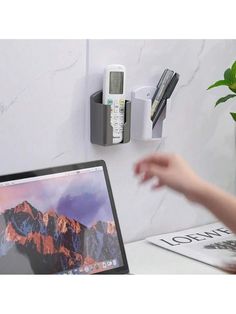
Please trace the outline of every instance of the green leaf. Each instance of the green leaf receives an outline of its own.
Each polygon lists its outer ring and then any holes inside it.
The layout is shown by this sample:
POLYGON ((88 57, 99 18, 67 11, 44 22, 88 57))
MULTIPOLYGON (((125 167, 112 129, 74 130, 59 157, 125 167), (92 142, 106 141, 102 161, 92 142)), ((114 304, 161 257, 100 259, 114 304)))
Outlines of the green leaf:
POLYGON ((234 121, 236 121, 236 113, 234 112, 230 112, 231 115, 234 121))
POLYGON ((233 83, 234 79, 233 78, 233 74, 232 76, 231 69, 229 68, 224 72, 224 76, 225 82, 226 80, 229 84, 229 85, 233 83))
POLYGON ((234 83, 233 84, 229 86, 229 89, 235 93, 236 93, 236 82, 234 83))
POLYGON ((208 90, 215 87, 221 86, 225 85, 223 86, 229 86, 230 85, 227 81, 223 80, 220 80, 216 82, 212 85, 208 87, 208 90))
POLYGON ((231 68, 231 72, 233 76, 235 79, 236 81, 236 61, 235 61, 232 66, 231 68))
POLYGON ((229 99, 235 97, 236 97, 236 94, 230 94, 217 100, 216 104, 214 105, 216 106, 221 103, 225 102, 229 99))

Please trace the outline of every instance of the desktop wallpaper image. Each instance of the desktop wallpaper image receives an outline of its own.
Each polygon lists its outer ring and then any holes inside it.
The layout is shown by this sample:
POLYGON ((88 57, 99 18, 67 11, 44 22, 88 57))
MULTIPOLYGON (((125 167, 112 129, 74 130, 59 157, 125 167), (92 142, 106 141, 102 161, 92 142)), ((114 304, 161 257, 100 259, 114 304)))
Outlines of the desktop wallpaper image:
POLYGON ((115 261, 116 268, 122 265, 122 259, 111 207, 103 172, 99 170, 64 176, 0 187, 0 273, 57 273, 76 268, 82 269, 89 265, 91 273, 114 268, 106 265, 106 269, 101 269, 101 263, 108 260, 115 261))

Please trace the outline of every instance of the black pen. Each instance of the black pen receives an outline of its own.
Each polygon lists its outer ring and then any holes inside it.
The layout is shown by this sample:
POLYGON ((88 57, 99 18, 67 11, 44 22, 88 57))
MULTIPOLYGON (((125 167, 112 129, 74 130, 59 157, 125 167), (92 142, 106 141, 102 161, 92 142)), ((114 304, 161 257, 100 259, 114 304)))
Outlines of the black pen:
POLYGON ((168 86, 167 87, 165 92, 157 109, 155 113, 154 112, 153 121, 153 129, 162 112, 166 105, 167 101, 171 96, 179 80, 179 74, 177 73, 175 73, 168 86))

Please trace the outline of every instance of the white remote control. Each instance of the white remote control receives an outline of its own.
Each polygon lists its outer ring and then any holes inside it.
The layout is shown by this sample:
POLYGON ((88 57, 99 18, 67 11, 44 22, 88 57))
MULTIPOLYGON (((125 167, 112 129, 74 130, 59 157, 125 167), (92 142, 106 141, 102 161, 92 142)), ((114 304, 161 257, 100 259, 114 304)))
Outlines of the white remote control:
POLYGON ((122 65, 112 64, 114 65, 109 65, 105 68, 103 84, 103 104, 111 106, 111 125, 113 128, 113 144, 117 144, 123 141, 123 129, 124 125, 125 105, 125 67, 122 65))

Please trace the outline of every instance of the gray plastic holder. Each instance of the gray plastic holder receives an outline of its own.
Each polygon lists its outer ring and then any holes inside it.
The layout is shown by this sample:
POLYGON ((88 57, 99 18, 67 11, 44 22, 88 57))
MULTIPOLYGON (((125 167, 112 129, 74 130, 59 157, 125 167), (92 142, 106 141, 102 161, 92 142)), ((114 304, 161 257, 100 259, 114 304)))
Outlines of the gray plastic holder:
MULTIPOLYGON (((102 91, 98 91, 90 96, 90 137, 91 143, 104 146, 117 145, 117 144, 113 144, 113 128, 111 125, 111 106, 102 104, 102 91)), ((123 133, 123 141, 119 144, 128 143, 130 140, 131 111, 131 102, 127 100, 125 102, 125 111, 123 133)))

